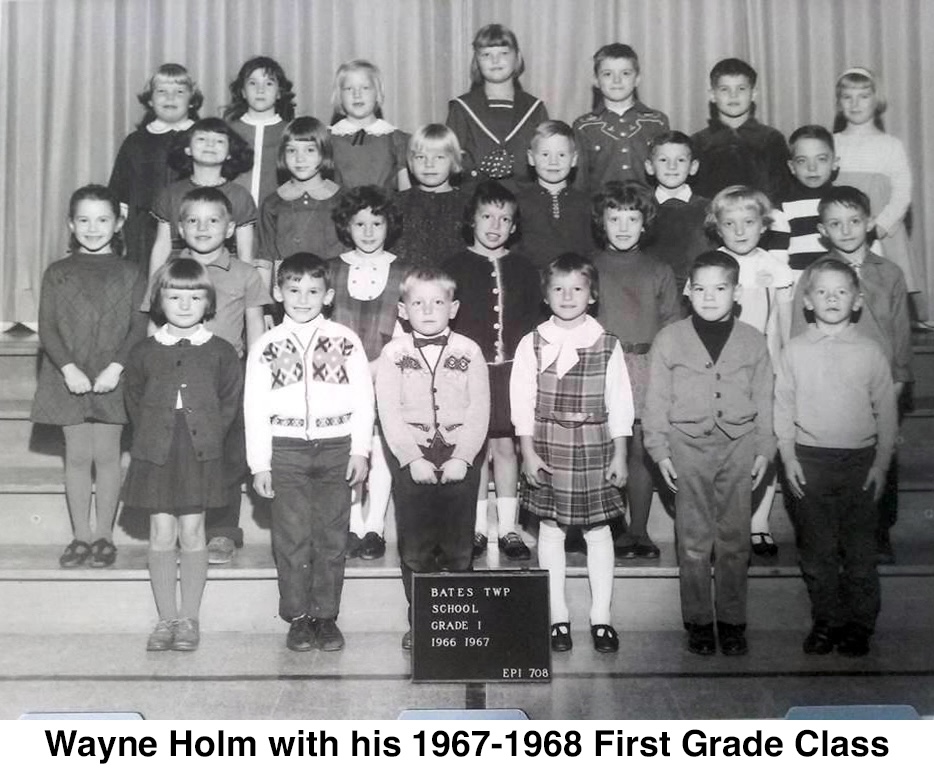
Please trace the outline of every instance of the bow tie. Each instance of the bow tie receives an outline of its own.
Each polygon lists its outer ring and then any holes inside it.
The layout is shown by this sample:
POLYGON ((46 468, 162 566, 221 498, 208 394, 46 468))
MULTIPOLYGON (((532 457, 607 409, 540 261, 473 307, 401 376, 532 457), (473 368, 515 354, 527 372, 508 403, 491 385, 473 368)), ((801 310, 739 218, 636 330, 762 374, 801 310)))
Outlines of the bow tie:
POLYGON ((191 346, 191 342, 189 338, 183 338, 178 340, 176 344, 176 346, 182 347, 186 347, 191 346))
POLYGON ((418 337, 414 337, 414 347, 417 349, 432 345, 444 346, 447 341, 447 336, 442 334, 437 336, 424 338, 418 337))

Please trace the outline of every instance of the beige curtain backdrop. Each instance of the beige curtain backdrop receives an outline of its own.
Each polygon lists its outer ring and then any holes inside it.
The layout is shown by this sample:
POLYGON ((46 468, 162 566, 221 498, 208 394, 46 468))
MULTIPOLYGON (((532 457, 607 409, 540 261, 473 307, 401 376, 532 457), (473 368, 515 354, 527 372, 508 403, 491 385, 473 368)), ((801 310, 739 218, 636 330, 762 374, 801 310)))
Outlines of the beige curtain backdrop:
MULTIPOLYGON (((67 198, 76 187, 92 181, 107 182, 118 146, 143 115, 135 96, 159 63, 182 62, 195 75, 206 97, 202 115, 216 115, 227 99, 227 85, 245 58, 262 53, 277 58, 295 83, 299 113, 329 118, 333 72, 341 62, 358 56, 373 60, 385 73, 385 117, 405 130, 446 118, 446 100, 467 90, 471 35, 483 24, 501 21, 517 33, 527 65, 523 85, 544 100, 553 116, 570 121, 590 108, 591 56, 601 44, 627 41, 638 51, 642 64, 641 100, 668 113, 673 127, 693 133, 706 121, 706 75, 714 61, 727 56, 743 57, 759 70, 758 117, 787 134, 803 122, 833 123, 835 75, 848 66, 863 65, 878 71, 885 83, 890 108, 885 116, 887 130, 905 141, 915 172, 913 213, 915 249, 926 255, 925 231, 934 234, 934 100, 928 96, 934 74, 934 0, 478 0, 14 0, 0 3, 0 320, 34 321, 43 268, 63 254, 66 241, 64 217, 67 198)), ((934 295, 934 269, 927 267, 928 296, 934 295)))

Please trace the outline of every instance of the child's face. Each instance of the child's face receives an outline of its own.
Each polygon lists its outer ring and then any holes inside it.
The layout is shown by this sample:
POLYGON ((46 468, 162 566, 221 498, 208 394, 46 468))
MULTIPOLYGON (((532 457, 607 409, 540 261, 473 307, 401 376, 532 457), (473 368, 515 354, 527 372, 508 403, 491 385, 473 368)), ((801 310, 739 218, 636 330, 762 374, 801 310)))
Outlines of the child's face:
POLYGON ((746 205, 741 204, 728 207, 721 211, 717 219, 717 230, 726 248, 733 254, 739 256, 744 256, 756 249, 765 227, 763 219, 756 207, 752 204, 746 205))
POLYGON ((868 236, 874 225, 873 220, 859 208, 849 207, 835 203, 826 207, 818 225, 818 230, 822 236, 828 239, 835 250, 844 254, 852 254, 860 251, 866 244, 868 236))
POLYGON ((567 273, 557 273, 552 275, 548 284, 545 299, 554 318, 555 323, 561 327, 574 327, 585 321, 589 306, 595 303, 591 290, 590 282, 584 274, 579 271, 574 271, 567 273))
POLYGON ((480 73, 484 81, 491 83, 504 83, 512 80, 518 64, 518 53, 508 45, 484 47, 477 52, 476 57, 480 73))
POLYGON ((814 312, 817 323, 825 325, 836 325, 849 322, 852 312, 861 307, 861 298, 857 288, 846 274, 833 270, 822 270, 813 276, 809 287, 803 298, 805 308, 814 312))
POLYGON ((839 108, 847 122, 854 125, 861 125, 873 120, 876 112, 877 101, 874 89, 869 84, 859 86, 845 86, 838 100, 839 108))
POLYGON ((369 118, 373 115, 377 107, 377 90, 369 74, 362 70, 353 70, 346 73, 343 77, 340 93, 341 107, 347 117, 351 119, 362 120, 369 118))
POLYGON ((285 164, 291 176, 298 181, 303 182, 311 179, 319 174, 322 162, 322 157, 317 142, 308 140, 301 140, 291 139, 286 145, 284 152, 285 164))
POLYGON ((229 158, 229 138, 226 134, 207 131, 195 131, 191 137, 189 145, 185 151, 192 159, 196 165, 205 166, 220 166, 229 158))
POLYGON ((173 124, 186 119, 188 115, 189 104, 192 96, 192 91, 186 83, 164 75, 156 75, 153 82, 153 91, 149 102, 155 113, 156 117, 166 123, 173 124))
POLYGON ((678 189, 687 182, 688 177, 696 173, 698 168, 698 161, 693 159, 690 148, 684 144, 674 143, 666 143, 654 148, 650 158, 645 161, 646 172, 655 177, 659 185, 667 189, 678 189))
POLYGON ((746 117, 751 109, 756 93, 747 76, 743 75, 724 75, 719 78, 714 86, 710 91, 710 101, 714 103, 719 114, 725 117, 734 119, 746 117))
POLYGON ((242 91, 242 95, 251 111, 255 113, 263 113, 274 109, 280 94, 278 81, 263 69, 259 68, 251 72, 245 81, 242 91))
POLYGON ((608 244, 611 249, 618 251, 628 251, 638 246, 644 227, 644 220, 643 215, 639 210, 629 209, 608 208, 604 211, 603 220, 604 228, 608 244))
POLYGON ((68 225, 76 240, 82 253, 98 253, 107 251, 115 235, 123 226, 123 219, 117 216, 109 202, 101 200, 85 199, 78 202, 73 217, 69 220, 68 225))
POLYGON ((622 58, 608 58, 601 61, 595 75, 594 82, 606 102, 623 103, 632 98, 641 78, 633 60, 622 58))
POLYGON ((273 291, 274 298, 282 303, 286 315, 296 323, 302 324, 310 322, 316 318, 323 312, 324 308, 332 303, 335 290, 327 288, 324 277, 313 277, 304 273, 299 279, 285 279, 283 286, 275 285, 273 291))
POLYGON ((168 324, 177 330, 184 331, 193 329, 202 322, 208 306, 208 292, 204 289, 164 288, 161 291, 161 308, 168 324))
POLYGON ((829 145, 819 139, 811 138, 802 138, 795 142, 788 165, 794 177, 803 185, 809 188, 816 189, 828 183, 837 167, 838 159, 829 145))
POLYGON ((356 250, 361 253, 368 255, 381 252, 387 236, 387 221, 385 216, 374 214, 369 207, 354 214, 348 225, 351 237, 356 250))
POLYGON ((473 224, 474 237, 475 243, 490 251, 495 251, 504 248, 509 238, 516 229, 515 219, 515 207, 511 204, 485 203, 480 205, 474 215, 473 224))
POLYGON ((534 169, 539 180, 549 184, 558 184, 567 180, 577 162, 577 155, 570 139, 566 136, 554 135, 544 138, 538 139, 528 153, 528 162, 534 169))
POLYGON ((416 280, 411 283, 404 298, 399 303, 399 316, 409 322, 414 331, 426 336, 433 336, 443 332, 456 315, 459 308, 459 302, 455 300, 448 289, 437 281, 416 280))
POLYGON ((420 188, 424 191, 445 191, 450 188, 450 178, 453 166, 453 160, 449 153, 437 142, 428 142, 412 154, 410 162, 410 169, 420 188))
POLYGON ((215 253, 222 248, 225 240, 233 236, 235 225, 230 219, 228 212, 222 204, 202 201, 194 201, 186 204, 179 225, 179 232, 189 249, 197 254, 208 255, 215 253))
POLYGON ((713 322, 727 321, 732 315, 734 304, 739 297, 740 289, 732 280, 729 272, 722 267, 710 266, 695 270, 690 279, 690 301, 695 314, 706 321, 713 322))

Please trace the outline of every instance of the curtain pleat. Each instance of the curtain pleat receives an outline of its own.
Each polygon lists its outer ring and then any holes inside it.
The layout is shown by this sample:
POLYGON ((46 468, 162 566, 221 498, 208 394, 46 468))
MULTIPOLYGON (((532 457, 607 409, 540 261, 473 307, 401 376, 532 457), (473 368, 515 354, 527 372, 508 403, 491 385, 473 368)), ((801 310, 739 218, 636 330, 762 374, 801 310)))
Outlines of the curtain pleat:
MULTIPOLYGON (((834 115, 834 78, 844 67, 866 65, 881 74, 889 100, 885 128, 905 142, 916 174, 912 214, 914 248, 927 254, 926 232, 934 232, 934 155, 934 103, 928 95, 934 66, 934 3, 923 0, 454 0, 15 0, 0 3, 0 172, 0 322, 36 320, 39 285, 44 268, 64 253, 66 200, 75 187, 93 181, 106 182, 119 145, 143 115, 136 96, 159 63, 173 61, 187 65, 206 96, 202 115, 217 115, 228 99, 228 85, 245 59, 258 53, 276 57, 295 84, 299 112, 329 120, 334 71, 340 63, 356 56, 369 59, 382 68, 386 93, 384 116, 405 130, 445 119, 448 100, 468 89, 471 36, 483 24, 499 21, 515 29, 526 61, 525 89, 544 99, 552 116, 570 121, 590 108, 593 52, 613 40, 631 43, 641 57, 641 100, 668 113, 673 127, 692 132, 703 126, 707 116, 707 71, 718 58, 737 55, 759 70, 758 117, 787 134, 806 121, 830 125, 834 115)), ((927 296, 934 296, 934 269, 927 267, 927 296)))

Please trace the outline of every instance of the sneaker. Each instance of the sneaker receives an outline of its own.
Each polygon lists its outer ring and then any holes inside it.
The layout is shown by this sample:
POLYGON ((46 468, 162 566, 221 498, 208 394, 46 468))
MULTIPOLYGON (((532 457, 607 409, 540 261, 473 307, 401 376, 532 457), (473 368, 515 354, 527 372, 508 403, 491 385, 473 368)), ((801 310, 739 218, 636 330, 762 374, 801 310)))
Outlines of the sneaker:
POLYGON ((870 638, 873 632, 864 627, 856 624, 850 623, 845 626, 841 632, 841 636, 837 645, 837 652, 841 655, 851 657, 860 657, 868 654, 870 647, 870 638))
POLYGON ((553 652, 563 652, 570 651, 573 646, 572 638, 570 632, 570 622, 560 622, 551 625, 550 640, 551 648, 553 652))
POLYGON ((702 624, 689 623, 686 627, 688 631, 688 643, 687 648, 689 652, 698 655, 713 655, 716 651, 716 640, 714 632, 714 627, 712 623, 702 624))
POLYGON ((488 537, 481 533, 475 531, 473 542, 472 557, 477 558, 481 556, 486 552, 488 544, 488 537))
POLYGON ((773 557, 777 556, 778 552, 778 547, 775 543, 771 534, 767 532, 761 533, 751 533, 751 548, 753 553, 758 556, 773 557))
POLYGON ((371 560, 381 558, 385 555, 386 549, 386 543, 384 538, 378 534, 372 531, 365 534, 360 550, 360 557, 365 560, 371 560))
POLYGON ((169 651, 172 647, 176 620, 160 620, 156 625, 149 637, 147 643, 146 650, 155 652, 164 651, 169 651))
POLYGON ((745 624, 731 624, 724 622, 717 622, 717 630, 719 637, 719 642, 721 653, 727 656, 737 656, 746 655, 748 651, 748 644, 745 637, 745 624))
POLYGON ((302 616, 292 620, 287 637, 286 645, 288 649, 297 652, 304 652, 311 651, 315 646, 315 631, 313 621, 307 616, 302 616))
POLYGON ((804 641, 803 646, 803 650, 805 654, 814 655, 825 655, 830 653, 834 647, 834 632, 825 622, 815 622, 810 632, 804 641))
POLYGON ((633 548, 635 558, 656 559, 660 558, 660 550, 648 536, 646 536, 639 539, 633 548))
POLYGON ((66 547, 59 559, 60 566, 67 569, 80 567, 85 564, 88 559, 91 555, 91 548, 88 543, 75 539, 66 547))
POLYGON ((89 565, 93 568, 99 568, 110 567, 115 563, 117 550, 113 543, 103 538, 95 541, 91 546, 91 557, 89 565))
POLYGON ((171 647, 175 651, 193 651, 198 648, 200 640, 199 623, 197 619, 187 618, 176 621, 171 647))
POLYGON ((345 643, 344 638, 334 619, 318 619, 315 625, 315 636, 317 647, 323 651, 337 651, 342 649, 345 643))
POLYGON ((510 532, 498 539, 498 546, 501 553, 509 560, 522 561, 530 559, 531 553, 529 549, 516 532, 510 532))
POLYGON ((355 533, 351 532, 348 536, 345 554, 345 559, 352 559, 360 557, 363 540, 355 533))
POLYGON ((602 653, 617 652, 619 648, 619 641, 618 634, 612 626, 604 624, 591 626, 591 632, 593 644, 595 650, 602 653))
POLYGON ((404 651, 411 651, 413 646, 413 635, 411 630, 407 630, 403 636, 401 642, 401 646, 404 651))
POLYGON ((235 550, 235 545, 232 539, 226 536, 215 536, 210 539, 207 545, 208 557, 209 564, 214 565, 228 564, 232 560, 235 550))

